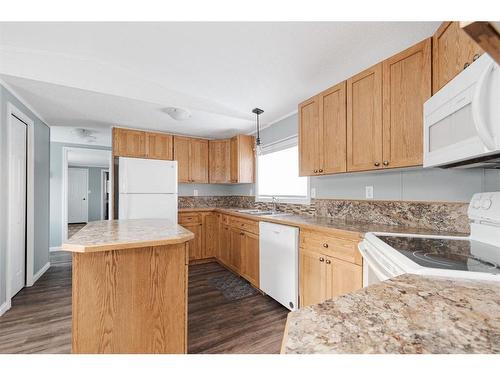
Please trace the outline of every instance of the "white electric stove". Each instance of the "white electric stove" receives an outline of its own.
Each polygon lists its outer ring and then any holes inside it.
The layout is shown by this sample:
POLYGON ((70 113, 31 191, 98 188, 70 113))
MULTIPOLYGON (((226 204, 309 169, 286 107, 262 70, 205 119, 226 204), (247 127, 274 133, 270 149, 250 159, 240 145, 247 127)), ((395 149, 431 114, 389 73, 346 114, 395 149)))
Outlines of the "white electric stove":
POLYGON ((363 285, 365 286, 406 273, 434 276, 451 277, 500 281, 500 192, 476 193, 469 204, 468 212, 471 228, 471 235, 466 237, 452 236, 437 236, 410 234, 378 233, 367 233, 364 239, 358 246, 363 258, 363 285))

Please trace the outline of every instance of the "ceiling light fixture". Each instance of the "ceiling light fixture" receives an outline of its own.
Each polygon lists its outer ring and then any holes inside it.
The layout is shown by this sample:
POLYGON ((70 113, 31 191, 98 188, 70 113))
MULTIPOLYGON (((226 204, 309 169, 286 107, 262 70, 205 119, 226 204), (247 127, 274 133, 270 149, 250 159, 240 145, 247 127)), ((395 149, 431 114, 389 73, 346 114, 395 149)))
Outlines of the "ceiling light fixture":
POLYGON ((191 113, 187 110, 182 108, 170 107, 164 109, 165 112, 173 119, 179 121, 187 120, 191 117, 191 113))
POLYGON ((256 144, 255 146, 257 155, 260 155, 262 150, 261 149, 260 130, 259 115, 263 113, 264 112, 263 110, 258 108, 254 108, 252 111, 252 113, 256 114, 256 125, 257 131, 256 140, 256 144))

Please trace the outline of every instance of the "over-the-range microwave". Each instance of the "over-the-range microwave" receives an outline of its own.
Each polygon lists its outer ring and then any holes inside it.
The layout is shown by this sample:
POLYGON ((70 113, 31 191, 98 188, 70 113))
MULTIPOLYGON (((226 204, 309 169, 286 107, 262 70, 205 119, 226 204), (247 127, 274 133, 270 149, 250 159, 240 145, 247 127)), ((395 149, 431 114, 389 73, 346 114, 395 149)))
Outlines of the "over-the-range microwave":
POLYGON ((424 103, 424 167, 472 167, 479 166, 483 167, 500 168, 500 68, 490 56, 485 53, 459 74, 434 95, 424 103))

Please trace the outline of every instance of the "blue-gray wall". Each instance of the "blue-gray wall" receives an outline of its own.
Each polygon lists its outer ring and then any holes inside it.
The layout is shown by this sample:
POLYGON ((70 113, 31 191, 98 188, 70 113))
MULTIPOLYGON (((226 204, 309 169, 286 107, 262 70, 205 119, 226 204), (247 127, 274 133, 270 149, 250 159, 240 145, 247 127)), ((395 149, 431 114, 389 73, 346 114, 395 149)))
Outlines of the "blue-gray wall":
POLYGON ((50 142, 50 223, 50 248, 57 248, 61 246, 62 242, 62 209, 63 205, 62 198, 62 165, 63 147, 82 148, 88 149, 111 150, 111 147, 95 146, 55 142, 50 142))
POLYGON ((89 222, 94 221, 101 220, 101 196, 102 192, 101 179, 101 170, 109 170, 109 168, 94 167, 74 166, 68 167, 71 168, 88 169, 88 188, 89 192, 88 203, 88 216, 89 222))
POLYGON ((7 103, 11 103, 26 115, 34 121, 34 159, 35 164, 34 179, 34 262, 34 271, 35 275, 48 261, 49 239, 49 176, 50 132, 48 127, 10 92, 4 86, 0 85, 0 210, 0 307, 6 300, 6 250, 7 212, 6 208, 7 202, 7 169, 8 163, 6 130, 7 124, 7 103))
MULTIPOLYGON (((500 170, 469 169, 465 170, 450 169, 446 170, 440 169, 433 169, 413 168, 415 169, 372 172, 352 173, 315 177, 310 177, 311 188, 316 189, 316 198, 345 199, 365 199, 365 186, 373 186, 374 192, 374 199, 389 200, 455 201, 468 202, 473 193, 485 191, 500 191, 500 170)), ((274 142, 298 134, 298 115, 294 114, 262 130, 261 139, 263 144, 274 142)), ((235 195, 253 195, 253 186, 248 184, 234 186, 231 193, 235 195)))

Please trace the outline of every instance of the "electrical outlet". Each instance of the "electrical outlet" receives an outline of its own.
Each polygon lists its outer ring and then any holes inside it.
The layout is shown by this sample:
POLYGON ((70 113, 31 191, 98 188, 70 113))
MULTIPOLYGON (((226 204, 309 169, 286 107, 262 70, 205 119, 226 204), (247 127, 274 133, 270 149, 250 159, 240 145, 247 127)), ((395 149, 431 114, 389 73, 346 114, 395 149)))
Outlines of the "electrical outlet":
POLYGON ((311 188, 311 193, 310 191, 311 198, 316 198, 316 188, 311 188))
POLYGON ((193 196, 198 196, 198 192, 199 194, 198 189, 194 189, 193 192, 193 196))
POLYGON ((368 199, 372 199, 374 198, 373 191, 373 186, 365 186, 365 198, 368 199))

